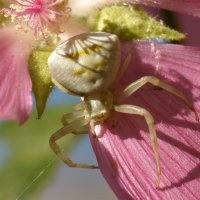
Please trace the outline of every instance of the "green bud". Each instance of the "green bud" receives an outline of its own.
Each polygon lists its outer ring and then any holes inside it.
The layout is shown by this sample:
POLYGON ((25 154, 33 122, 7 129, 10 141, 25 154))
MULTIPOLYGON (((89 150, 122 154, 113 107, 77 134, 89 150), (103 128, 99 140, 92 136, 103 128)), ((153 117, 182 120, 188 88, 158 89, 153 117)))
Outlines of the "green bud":
POLYGON ((54 87, 54 85, 51 80, 51 76, 49 72, 48 67, 47 61, 49 56, 50 56, 51 52, 44 51, 38 50, 34 50, 31 55, 29 59, 29 70, 32 81, 33 87, 33 91, 35 96, 36 102, 37 111, 38 115, 38 118, 40 118, 44 111, 46 106, 47 99, 50 93, 54 87))
POLYGON ((150 16, 143 10, 137 6, 129 5, 112 5, 114 6, 103 7, 99 12, 99 13, 89 17, 86 22, 93 30, 113 33, 119 36, 123 40, 142 39, 140 40, 149 39, 173 40, 180 40, 185 38, 185 35, 174 30, 166 26, 161 22, 150 16))
MULTIPOLYGON (((0 27, 6 20, 6 18, 2 15, 0 13, 0 27)), ((3 3, 1 1, 0 3, 0 9, 4 8, 5 7, 3 3)))

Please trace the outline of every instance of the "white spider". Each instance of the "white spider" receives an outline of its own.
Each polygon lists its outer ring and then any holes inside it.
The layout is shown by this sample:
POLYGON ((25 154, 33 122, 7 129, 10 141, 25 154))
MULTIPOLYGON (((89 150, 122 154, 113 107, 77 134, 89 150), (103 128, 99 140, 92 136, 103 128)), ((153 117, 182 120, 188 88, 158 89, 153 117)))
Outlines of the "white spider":
POLYGON ((126 69, 132 58, 132 54, 130 52, 121 68, 120 65, 120 43, 118 37, 113 34, 101 32, 94 32, 90 33, 85 33, 71 38, 57 47, 48 60, 49 69, 52 75, 52 80, 59 89, 66 93, 77 95, 82 97, 82 102, 76 107, 74 112, 64 115, 62 120, 64 127, 59 130, 50 137, 50 145, 53 151, 70 167, 83 168, 98 168, 97 166, 81 164, 77 164, 72 161, 64 154, 56 143, 57 140, 69 133, 78 134, 77 130, 81 127, 89 124, 95 137, 95 125, 103 122, 109 118, 111 112, 117 112, 133 114, 144 116, 148 126, 156 161, 158 178, 157 183, 158 188, 161 172, 161 170, 158 149, 157 137, 154 125, 154 120, 150 112, 149 112, 143 108, 133 105, 120 105, 121 102, 143 86, 148 83, 163 89, 182 99, 194 112, 198 121, 198 116, 192 104, 187 99, 182 92, 168 84, 153 76, 145 76, 125 87, 124 90, 113 94, 109 89, 114 83, 118 81, 121 76, 126 69), (68 120, 75 120, 71 123, 68 123, 68 120))

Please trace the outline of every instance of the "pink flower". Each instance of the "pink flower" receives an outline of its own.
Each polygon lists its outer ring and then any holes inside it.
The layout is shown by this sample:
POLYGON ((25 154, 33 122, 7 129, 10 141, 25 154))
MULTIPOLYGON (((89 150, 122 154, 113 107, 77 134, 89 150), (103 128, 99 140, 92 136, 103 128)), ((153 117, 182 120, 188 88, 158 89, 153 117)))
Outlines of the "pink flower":
MULTIPOLYGON (((150 112, 154 117, 157 131, 162 174, 161 177, 160 189, 156 189, 156 182, 157 178, 155 161, 147 125, 144 119, 135 115, 131 115, 113 112, 111 119, 107 122, 97 127, 99 138, 90 137, 101 171, 110 186, 120 200, 145 199, 163 200, 168 199, 179 199, 188 200, 199 199, 200 193, 199 187, 200 181, 199 165, 200 151, 200 142, 199 138, 200 130, 200 125, 195 119, 194 113, 178 98, 163 90, 156 89, 155 87, 147 86, 140 90, 123 102, 123 104, 137 105, 144 108, 150 112)), ((200 93, 200 49, 198 48, 167 44, 157 44, 141 42, 127 42, 122 44, 123 60, 129 52, 134 48, 134 56, 127 71, 119 82, 113 89, 113 91, 126 86, 141 77, 147 75, 154 75, 174 86, 183 92, 191 102, 193 102, 197 111, 200 112, 200 101, 199 97, 200 93)))
POLYGON ((28 70, 28 59, 32 48, 32 44, 28 38, 26 39, 17 33, 14 28, 10 27, 11 28, 1 29, 0 32, 0 100, 0 106, 1 110, 0 115, 0 119, 9 119, 16 120, 20 123, 22 123, 26 120, 29 115, 31 111, 32 103, 32 94, 31 96, 32 86, 31 81, 28 70))
POLYGON ((174 11, 179 12, 185 13, 188 14, 195 16, 200 17, 200 1, 198 0, 175 0, 177 1, 171 0, 127 0, 130 2, 138 4, 142 4, 144 5, 157 7, 174 11))
POLYGON ((95 8, 97 8, 101 7, 105 5, 123 3, 130 3, 156 7, 174 11, 189 14, 195 16, 200 17, 200 1, 198 0, 95 0, 97 1, 89 0, 80 1, 78 0, 74 0, 71 2, 69 2, 70 6, 73 6, 74 13, 77 15, 86 15, 90 12, 94 11, 95 8), (81 11, 84 10, 84 12, 81 11))
POLYGON ((72 10, 68 7, 64 7, 64 11, 61 6, 61 4, 65 4, 66 3, 62 0, 55 0, 57 1, 49 0, 30 0, 26 1, 22 0, 12 0, 17 4, 11 4, 10 9, 6 8, 1 10, 1 12, 8 16, 11 16, 19 18, 21 17, 25 21, 26 21, 28 26, 34 31, 34 35, 41 32, 44 38, 46 37, 45 33, 47 30, 45 29, 51 29, 58 33, 62 33, 60 29, 59 24, 65 20, 65 22, 66 22, 69 16, 69 12, 72 10))
POLYGON ((62 26, 68 18, 70 9, 63 0, 59 0, 55 1, 51 0, 12 0, 13 4, 8 4, 9 8, 0 9, 0 14, 2 14, 6 17, 10 17, 10 23, 12 26, 4 25, 0 30, 0 111, 0 120, 10 119, 15 120, 22 124, 29 116, 32 108, 32 85, 30 76, 28 70, 28 65, 29 57, 33 49, 43 49, 49 44, 53 45, 59 39, 58 35, 61 31, 62 26))

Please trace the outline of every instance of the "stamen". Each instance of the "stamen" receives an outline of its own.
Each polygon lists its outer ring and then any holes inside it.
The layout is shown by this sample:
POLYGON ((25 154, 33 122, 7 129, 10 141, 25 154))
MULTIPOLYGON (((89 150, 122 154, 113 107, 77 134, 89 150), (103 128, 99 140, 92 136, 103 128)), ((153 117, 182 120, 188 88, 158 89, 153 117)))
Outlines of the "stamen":
POLYGON ((10 4, 10 8, 5 8, 1 10, 0 9, 0 14, 2 14, 6 16, 6 17, 10 16, 15 19, 16 23, 22 22, 23 25, 25 21, 26 23, 29 28, 32 29, 35 36, 41 35, 44 37, 50 32, 54 32, 57 34, 62 32, 60 26, 61 23, 68 20, 71 10, 66 4, 67 4, 67 0, 17 0, 13 0, 14 4, 10 4))

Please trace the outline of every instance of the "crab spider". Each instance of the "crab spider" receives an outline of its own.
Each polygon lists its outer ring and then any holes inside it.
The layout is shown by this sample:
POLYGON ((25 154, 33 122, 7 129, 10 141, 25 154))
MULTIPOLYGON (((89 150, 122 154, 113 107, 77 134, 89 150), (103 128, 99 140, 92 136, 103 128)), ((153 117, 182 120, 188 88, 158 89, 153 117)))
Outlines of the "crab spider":
POLYGON ((159 186, 161 171, 158 149, 157 137, 154 123, 154 119, 150 112, 143 108, 133 105, 123 105, 122 102, 131 95, 147 83, 163 89, 183 100, 195 114, 197 120, 199 120, 198 116, 193 106, 181 91, 153 76, 144 76, 127 86, 123 90, 113 94, 109 88, 119 79, 129 64, 132 57, 131 52, 127 57, 121 68, 120 65, 120 43, 118 37, 114 34, 99 32, 92 32, 75 36, 58 46, 50 56, 48 60, 49 69, 52 76, 52 80, 59 89, 66 93, 83 97, 82 98, 82 102, 76 108, 74 112, 64 115, 62 119, 63 127, 52 135, 49 142, 52 149, 68 166, 79 168, 89 168, 93 169, 98 168, 98 166, 74 163, 62 152, 56 141, 69 133, 79 134, 81 133, 76 131, 81 127, 89 124, 95 137, 95 125, 99 123, 104 123, 110 116, 110 112, 118 112, 143 116, 145 119, 148 126, 151 140, 154 152, 157 169, 157 174, 158 178, 157 183, 157 188, 159 186), (73 121, 69 124, 68 120, 73 121))

